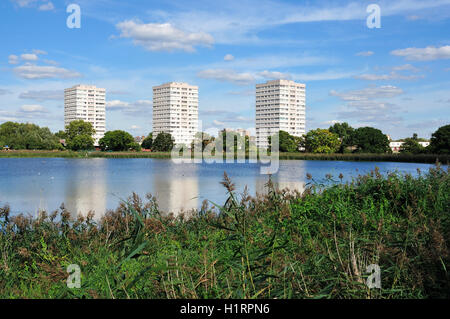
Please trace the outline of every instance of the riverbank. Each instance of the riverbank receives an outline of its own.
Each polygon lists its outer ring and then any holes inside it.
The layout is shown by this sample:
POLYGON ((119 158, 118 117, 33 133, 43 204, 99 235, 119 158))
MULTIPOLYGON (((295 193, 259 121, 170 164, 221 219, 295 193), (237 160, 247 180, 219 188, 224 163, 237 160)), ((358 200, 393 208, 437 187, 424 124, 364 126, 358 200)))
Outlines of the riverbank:
MULTIPOLYGON (((442 154, 439 155, 435 154, 404 154, 400 153, 392 154, 361 154, 357 153, 345 154, 324 154, 302 153, 280 153, 279 159, 284 160, 321 160, 344 161, 366 161, 389 162, 429 163, 433 164, 437 161, 447 165, 450 161, 450 155, 442 154)), ((167 159, 171 158, 170 152, 102 152, 98 151, 88 152, 58 151, 46 151, 13 150, 9 151, 0 151, 0 158, 154 158, 167 159)))
POLYGON ((64 208, 36 219, 24 216, 9 216, 9 207, 0 208, 0 298, 295 298, 450 298, 450 171, 435 167, 414 178, 409 175, 390 174, 384 177, 376 170, 347 184, 336 183, 326 188, 312 182, 303 194, 275 191, 268 182, 269 195, 252 198, 236 194, 232 182, 225 176, 223 183, 230 197, 223 206, 209 207, 205 204, 201 209, 175 217, 162 215, 153 197, 149 196, 145 202, 134 195, 96 222, 91 216, 72 219, 64 208), (80 289, 67 288, 67 266, 77 264, 81 272, 80 289), (372 264, 380 266, 380 288, 368 289, 366 268, 372 264))

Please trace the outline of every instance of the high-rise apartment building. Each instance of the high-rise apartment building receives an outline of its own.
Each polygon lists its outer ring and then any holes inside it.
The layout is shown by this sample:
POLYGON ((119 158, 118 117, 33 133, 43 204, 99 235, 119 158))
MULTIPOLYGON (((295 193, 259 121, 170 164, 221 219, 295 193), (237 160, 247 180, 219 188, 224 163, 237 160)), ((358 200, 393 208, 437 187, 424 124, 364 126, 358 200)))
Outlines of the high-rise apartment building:
POLYGON ((162 85, 153 87, 153 139, 161 132, 170 133, 174 139, 176 144, 184 144, 190 146, 198 129, 198 87, 190 85, 186 83, 175 82, 171 82, 162 85))
POLYGON ((288 80, 273 80, 265 83, 256 85, 256 139, 257 147, 262 148, 266 148, 269 146, 268 141, 268 137, 273 135, 281 130, 285 131, 294 136, 302 136, 305 132, 306 117, 305 116, 305 85, 288 80))
POLYGON ((76 85, 75 87, 64 89, 64 112, 65 128, 71 122, 75 120, 82 120, 91 123, 95 130, 95 134, 93 137, 95 141, 95 145, 98 145, 99 140, 104 136, 106 127, 105 126, 106 105, 105 98, 106 90, 103 88, 97 88, 96 86, 82 85, 76 85))

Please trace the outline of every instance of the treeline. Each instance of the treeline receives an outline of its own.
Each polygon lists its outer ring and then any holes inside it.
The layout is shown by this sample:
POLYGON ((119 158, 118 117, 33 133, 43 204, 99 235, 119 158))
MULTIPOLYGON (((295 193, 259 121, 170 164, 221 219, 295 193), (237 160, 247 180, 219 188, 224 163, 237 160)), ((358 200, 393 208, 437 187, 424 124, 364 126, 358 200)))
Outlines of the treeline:
MULTIPOLYGON (((374 153, 379 154, 392 152, 387 135, 383 134, 381 130, 371 127, 352 128, 348 123, 336 123, 328 129, 317 129, 309 131, 306 135, 299 137, 293 136, 286 132, 282 131, 279 132, 279 146, 281 152, 288 152, 292 153, 305 151, 311 153, 323 153, 327 154, 340 153, 374 153)), ((450 154, 450 125, 442 126, 432 134, 430 145, 424 148, 419 142, 425 140, 419 138, 416 133, 410 138, 404 139, 400 149, 400 153, 419 154, 450 154)))
MULTIPOLYGON (((387 136, 381 130, 371 127, 363 127, 355 129, 347 123, 337 123, 327 129, 315 129, 300 137, 290 135, 288 132, 282 131, 277 132, 280 152, 287 153, 305 152, 322 154, 347 153, 370 153, 375 154, 392 153, 387 136)), ((5 147, 16 150, 59 150, 66 149, 74 151, 89 150, 94 149, 94 138, 95 130, 91 124, 82 120, 72 121, 65 129, 54 134, 47 128, 41 128, 34 124, 27 124, 7 122, 0 125, 0 149, 5 147), (59 142, 64 139, 64 143, 59 142)), ((130 133, 120 130, 106 132, 103 138, 99 140, 99 146, 102 151, 139 151, 143 148, 158 152, 168 152, 172 150, 175 144, 174 139, 169 133, 159 133, 155 138, 151 132, 139 145, 130 133)), ((419 142, 425 140, 420 138, 415 133, 412 137, 404 139, 400 149, 400 153, 415 154, 450 154, 450 124, 441 127, 433 133, 429 146, 423 147, 419 142)), ((197 132, 190 146, 192 150, 197 144, 204 150, 211 142, 218 149, 229 151, 245 148, 247 151, 256 146, 250 142, 249 136, 241 136, 235 132, 228 132, 222 131, 221 136, 215 138, 204 132, 197 132), (234 145, 227 146, 227 138, 230 142, 228 134, 233 134, 234 145)), ((271 144, 273 136, 267 141, 271 144)))

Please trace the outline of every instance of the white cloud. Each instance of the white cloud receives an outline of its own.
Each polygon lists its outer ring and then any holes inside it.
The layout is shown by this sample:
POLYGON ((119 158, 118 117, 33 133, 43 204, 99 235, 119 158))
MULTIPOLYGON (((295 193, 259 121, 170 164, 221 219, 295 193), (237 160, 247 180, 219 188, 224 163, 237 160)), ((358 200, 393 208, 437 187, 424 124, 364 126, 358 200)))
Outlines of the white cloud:
POLYGON ((136 125, 131 125, 130 129, 135 130, 140 129, 140 126, 136 125))
POLYGON ((392 68, 392 70, 397 71, 409 71, 416 72, 420 71, 419 69, 415 67, 410 64, 404 64, 406 65, 397 66, 392 68))
POLYGON ((190 52, 195 51, 195 46, 210 46, 215 42, 212 36, 204 32, 187 32, 177 28, 168 23, 159 24, 157 23, 151 23, 145 24, 139 21, 128 20, 119 23, 115 26, 121 31, 120 38, 132 38, 134 44, 143 46, 146 49, 150 51, 171 51, 180 50, 190 52))
POLYGON ((224 57, 224 61, 230 61, 234 60, 235 57, 234 56, 230 54, 226 54, 224 57))
POLYGON ((20 111, 28 113, 38 113, 47 112, 43 106, 39 105, 38 105, 32 104, 34 105, 23 105, 20 109, 20 111))
POLYGON ((355 78, 358 79, 366 80, 370 81, 387 80, 414 80, 419 78, 423 78, 423 76, 415 75, 402 75, 395 72, 391 72, 390 74, 383 74, 379 75, 375 74, 368 74, 356 75, 355 78))
POLYGON ((392 98, 404 93, 403 90, 394 86, 381 86, 379 87, 369 87, 364 89, 342 92, 330 91, 330 96, 335 96, 347 102, 343 110, 339 111, 337 115, 339 119, 355 119, 362 123, 380 123, 384 124, 388 123, 393 124, 401 122, 402 118, 396 114, 399 112, 398 106, 390 102, 380 101, 380 99, 388 98, 392 98))
POLYGON ((355 55, 358 56, 367 56, 365 57, 370 56, 371 56, 375 53, 372 51, 363 51, 365 52, 360 52, 355 55))
POLYGON ((450 45, 438 47, 429 46, 425 48, 412 48, 400 49, 391 51, 392 55, 405 57, 406 60, 427 61, 442 59, 450 59, 450 45))
POLYGON ((47 52, 42 50, 37 49, 33 49, 32 52, 37 55, 47 55, 47 52))
POLYGON ((333 90, 328 93, 332 96, 336 96, 345 101, 366 101, 371 99, 380 98, 391 98, 403 94, 403 90, 397 87, 387 85, 389 86, 369 87, 364 89, 358 90, 349 91, 341 93, 337 92, 333 90))
POLYGON ((229 82, 234 83, 240 85, 245 85, 253 83, 255 79, 254 75, 250 73, 239 73, 233 70, 225 69, 210 69, 202 71, 196 73, 198 77, 206 79, 213 79, 222 82, 229 82))
POLYGON ((64 94, 63 90, 35 90, 32 90, 21 93, 19 96, 20 99, 27 99, 39 101, 56 100, 61 100, 61 102, 64 98, 64 94))
POLYGON ((27 61, 36 61, 38 60, 38 56, 37 55, 33 53, 34 54, 23 54, 20 56, 22 60, 27 61))
POLYGON ((3 89, 0 88, 0 95, 4 95, 12 93, 8 90, 4 89, 3 89))
POLYGON ((81 76, 81 74, 77 72, 53 66, 40 66, 27 64, 13 68, 16 75, 25 79, 45 79, 58 78, 63 79, 72 78, 76 78, 81 76))
POLYGON ((106 108, 111 111, 120 111, 118 110, 124 111, 129 114, 134 113, 138 113, 145 111, 151 111, 152 101, 148 100, 138 100, 134 102, 129 102, 118 100, 112 100, 106 102, 106 108))
POLYGON ((15 3, 20 7, 28 7, 35 3, 36 2, 38 1, 36 0, 11 0, 15 3))
POLYGON ((16 55, 12 55, 14 54, 10 55, 9 55, 8 59, 8 63, 11 64, 18 64, 19 62, 19 57, 16 55))
POLYGON ((224 122, 218 121, 217 120, 213 120, 213 124, 217 126, 223 126, 226 124, 224 122))
POLYGON ((291 79, 292 77, 290 74, 286 73, 279 72, 275 71, 270 71, 264 70, 266 71, 259 72, 257 75, 266 79, 271 79, 269 80, 276 79, 291 79))
POLYGON ((48 2, 48 3, 43 4, 39 6, 39 10, 42 11, 49 11, 54 10, 54 6, 52 2, 48 2))

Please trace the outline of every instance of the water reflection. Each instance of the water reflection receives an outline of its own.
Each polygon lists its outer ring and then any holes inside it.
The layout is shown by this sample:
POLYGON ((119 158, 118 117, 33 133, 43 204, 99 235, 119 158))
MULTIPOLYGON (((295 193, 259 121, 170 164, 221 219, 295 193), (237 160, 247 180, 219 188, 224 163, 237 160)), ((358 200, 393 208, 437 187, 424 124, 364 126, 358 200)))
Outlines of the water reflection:
MULTIPOLYGON (((177 213, 200 207, 204 198, 219 205, 223 204, 228 196, 221 183, 225 171, 236 186, 236 193, 242 192, 247 185, 250 195, 267 193, 268 175, 261 175, 258 164, 176 164, 169 160, 141 159, 32 159, 0 159, 0 205, 10 204, 12 213, 30 213, 34 215, 40 210, 52 211, 58 208, 63 202, 68 210, 75 215, 79 213, 86 215, 89 211, 93 211, 97 219, 109 209, 116 209, 121 199, 125 199, 135 191, 142 199, 148 192, 155 196, 162 211, 177 213)), ((280 161, 280 168, 277 174, 272 175, 272 181, 278 189, 288 188, 302 192, 305 188, 306 174, 311 173, 315 181, 320 181, 327 173, 337 176, 343 172, 345 182, 356 176, 373 170, 375 166, 379 167, 382 174, 398 170, 405 173, 417 174, 417 167, 426 172, 431 164, 402 163, 315 161, 280 161)))
POLYGON ((159 207, 164 213, 172 213, 176 215, 183 211, 187 211, 198 208, 199 205, 198 200, 199 195, 198 180, 198 166, 193 165, 188 168, 175 164, 166 172, 162 172, 158 173, 153 176, 153 195, 156 196, 159 207))
POLYGON ((99 219, 106 211, 107 196, 106 173, 107 164, 106 159, 94 159, 90 160, 82 160, 74 162, 71 169, 67 171, 67 176, 65 182, 65 199, 64 204, 66 208, 74 217, 80 214, 86 216, 91 210, 94 214, 94 218, 99 219))

